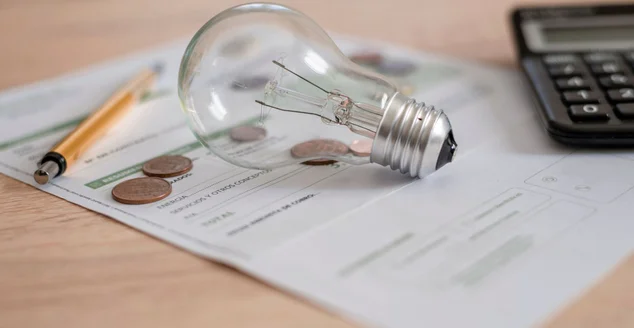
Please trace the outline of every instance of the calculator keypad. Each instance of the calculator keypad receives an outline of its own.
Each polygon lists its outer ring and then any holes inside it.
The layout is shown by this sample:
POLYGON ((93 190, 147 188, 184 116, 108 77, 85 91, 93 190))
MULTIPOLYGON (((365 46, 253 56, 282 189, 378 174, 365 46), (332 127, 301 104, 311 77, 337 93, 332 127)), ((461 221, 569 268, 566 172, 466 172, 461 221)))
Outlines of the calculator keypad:
POLYGON ((584 89, 589 87, 590 86, 587 80, 584 79, 578 76, 574 76, 576 77, 557 79, 555 82, 559 90, 567 90, 584 89))
POLYGON ((604 53, 601 52, 597 53, 589 53, 584 55, 583 57, 586 62, 591 64, 596 63, 603 63, 618 60, 618 55, 613 53, 604 53))
POLYGON ((591 69, 594 74, 608 74, 619 73, 623 72, 623 68, 622 65, 612 61, 608 62, 607 62, 600 64, 596 64, 591 66, 591 69))
POLYGON ((608 95, 609 99, 616 103, 625 102, 634 102, 634 89, 630 88, 621 88, 623 89, 608 90, 608 95))
POLYGON ((568 64, 559 64, 551 65, 550 69, 549 70, 549 74, 553 77, 560 77, 575 76, 581 74, 582 71, 579 65, 575 65, 575 64, 570 63, 568 64))
POLYGON ((555 86, 561 96, 561 100, 568 109, 568 114, 571 120, 580 123, 604 123, 610 121, 610 117, 617 117, 623 120, 634 120, 634 52, 618 53, 598 52, 578 55, 572 54, 555 54, 545 55, 542 59, 555 86))
POLYGON ((563 93, 563 98, 565 102, 569 104, 598 103, 600 101, 598 93, 592 91, 582 90, 577 91, 571 91, 563 93))
POLYGON ((606 88, 611 88, 624 87, 631 86, 632 82, 630 78, 628 76, 621 74, 613 74, 602 77, 599 78, 600 85, 606 88))
POLYGON ((634 103, 627 103, 623 104, 617 104, 615 110, 615 111, 619 116, 629 118, 634 118, 634 103))
POLYGON ((577 56, 570 54, 549 54, 551 55, 546 55, 543 57, 543 61, 548 65, 552 65, 565 64, 575 63, 578 61, 577 56))
POLYGON ((572 118, 577 121, 607 121, 609 118, 610 109, 607 105, 599 104, 588 104, 584 105, 574 105, 570 106, 570 111, 569 113, 572 118))

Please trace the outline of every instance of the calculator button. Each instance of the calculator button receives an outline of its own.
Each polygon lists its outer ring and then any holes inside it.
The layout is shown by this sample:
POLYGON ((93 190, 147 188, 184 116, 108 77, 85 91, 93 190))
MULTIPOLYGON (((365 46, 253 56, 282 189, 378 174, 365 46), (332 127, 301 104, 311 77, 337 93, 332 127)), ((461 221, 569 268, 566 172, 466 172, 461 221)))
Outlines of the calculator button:
POLYGON ((577 91, 571 91, 563 93, 563 98, 568 104, 591 103, 599 103, 599 97, 597 93, 590 91, 582 90, 577 91))
POLYGON ((556 64, 558 65, 553 65, 549 66, 548 70, 550 75, 554 77, 558 77, 578 75, 582 72, 581 71, 580 67, 574 64, 556 64))
POLYGON ((628 77, 621 74, 611 74, 613 75, 606 76, 599 79, 600 84, 604 87, 608 88, 612 88, 625 87, 631 85, 631 81, 628 77))
POLYGON ((589 53, 584 56, 585 61, 592 64, 596 63, 600 63, 608 61, 615 61, 617 60, 617 56, 615 54, 611 53, 589 53))
POLYGON ((580 77, 573 77, 571 78, 567 78, 557 79, 555 82, 558 88, 562 90, 567 90, 582 89, 590 87, 588 81, 580 77))
POLYGON ((619 73, 623 72, 623 68, 618 64, 615 62, 604 62, 606 63, 592 65, 591 68, 592 72, 596 74, 606 74, 619 73))
POLYGON ((620 89, 608 90, 608 95, 611 100, 615 102, 634 102, 634 89, 630 88, 624 88, 620 89))
POLYGON ((615 111, 618 115, 623 117, 634 118, 634 103, 630 103, 626 104, 622 104, 617 104, 615 110, 615 111))
POLYGON ((575 55, 569 54, 549 54, 551 55, 547 55, 543 56, 543 62, 549 65, 564 64, 573 63, 578 62, 579 58, 575 55))
POLYGON ((584 105, 576 105, 570 106, 569 110, 569 114, 572 120, 579 121, 605 121, 609 119, 609 113, 610 109, 606 105, 592 104, 586 104, 584 105))

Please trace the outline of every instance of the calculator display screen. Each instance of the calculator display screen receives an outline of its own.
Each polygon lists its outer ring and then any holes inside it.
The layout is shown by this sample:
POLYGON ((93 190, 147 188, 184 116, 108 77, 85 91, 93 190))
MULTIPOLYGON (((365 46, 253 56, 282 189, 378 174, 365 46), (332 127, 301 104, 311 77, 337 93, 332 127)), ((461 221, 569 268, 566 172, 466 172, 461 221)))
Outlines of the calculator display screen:
POLYGON ((618 51, 634 49, 634 14, 623 14, 614 15, 599 15, 579 17, 559 17, 539 19, 532 18, 523 20, 520 27, 525 39, 527 48, 534 52, 541 53, 557 51, 573 52, 578 51, 618 51))
POLYGON ((588 26, 566 27, 544 27, 542 31, 546 42, 550 44, 576 42, 589 42, 596 41, 600 42, 609 41, 630 41, 634 40, 634 25, 621 25, 619 26, 588 26))

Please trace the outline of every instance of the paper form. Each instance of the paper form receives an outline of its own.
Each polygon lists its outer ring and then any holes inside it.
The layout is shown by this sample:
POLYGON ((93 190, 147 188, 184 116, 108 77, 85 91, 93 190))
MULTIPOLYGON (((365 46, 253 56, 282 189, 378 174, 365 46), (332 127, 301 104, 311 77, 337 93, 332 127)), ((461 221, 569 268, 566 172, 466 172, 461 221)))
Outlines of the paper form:
MULTIPOLYGON (((415 98, 445 108, 453 124, 459 148, 456 161, 421 181, 376 165, 353 166, 341 163, 317 167, 299 165, 268 171, 258 171, 235 167, 212 156, 189 132, 175 94, 176 76, 184 42, 147 54, 142 54, 61 79, 5 92, 0 98, 0 172, 75 203, 101 213, 202 256, 225 263, 372 327, 526 327, 538 324, 601 276, 633 249, 631 211, 634 198, 634 158, 631 153, 590 153, 554 145, 541 129, 518 73, 415 53, 365 41, 339 39, 338 44, 346 51, 388 49, 388 55, 415 61, 419 68, 411 77, 397 83, 413 86, 415 98), (66 174, 46 186, 35 185, 32 175, 41 156, 126 79, 144 65, 163 62, 166 72, 157 89, 158 95, 147 100, 76 163, 66 174), (183 176, 166 179, 172 184, 173 194, 157 203, 143 205, 124 205, 111 200, 110 191, 120 181, 141 176, 141 164, 161 154, 182 154, 194 160, 194 169, 183 176)), ((270 137, 248 147, 234 144, 223 130, 212 137, 238 153, 276 143, 270 137)))

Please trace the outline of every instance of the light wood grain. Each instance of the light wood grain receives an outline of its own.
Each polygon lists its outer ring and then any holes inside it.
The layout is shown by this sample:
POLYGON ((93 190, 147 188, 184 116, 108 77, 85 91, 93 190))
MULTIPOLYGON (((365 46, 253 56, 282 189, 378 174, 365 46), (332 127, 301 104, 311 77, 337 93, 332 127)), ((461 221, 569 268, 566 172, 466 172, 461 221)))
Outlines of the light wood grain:
MULTIPOLYGON (((353 327, 346 322, 226 267, 209 262, 92 212, 0 175, 0 327, 353 327)), ((15 86, 54 76, 180 37, 189 36, 216 12, 239 2, 230 0, 0 0, 0 89, 15 86)), ((412 48, 508 66, 513 65, 514 59, 507 21, 507 12, 516 2, 505 0, 445 0, 427 1, 405 0, 376 1, 368 0, 279 1, 305 12, 330 31, 388 41, 412 48)), ((580 300, 576 308, 564 312, 560 321, 554 320, 552 326, 573 327, 580 320, 596 323, 585 327, 632 327, 632 307, 634 259, 630 259, 611 277, 580 300), (604 305, 606 298, 613 304, 608 312, 604 305)))
POLYGON ((581 297, 555 316, 544 325, 544 328, 584 328, 607 327, 634 327, 634 256, 631 256, 622 263, 611 273, 590 289, 581 297))

